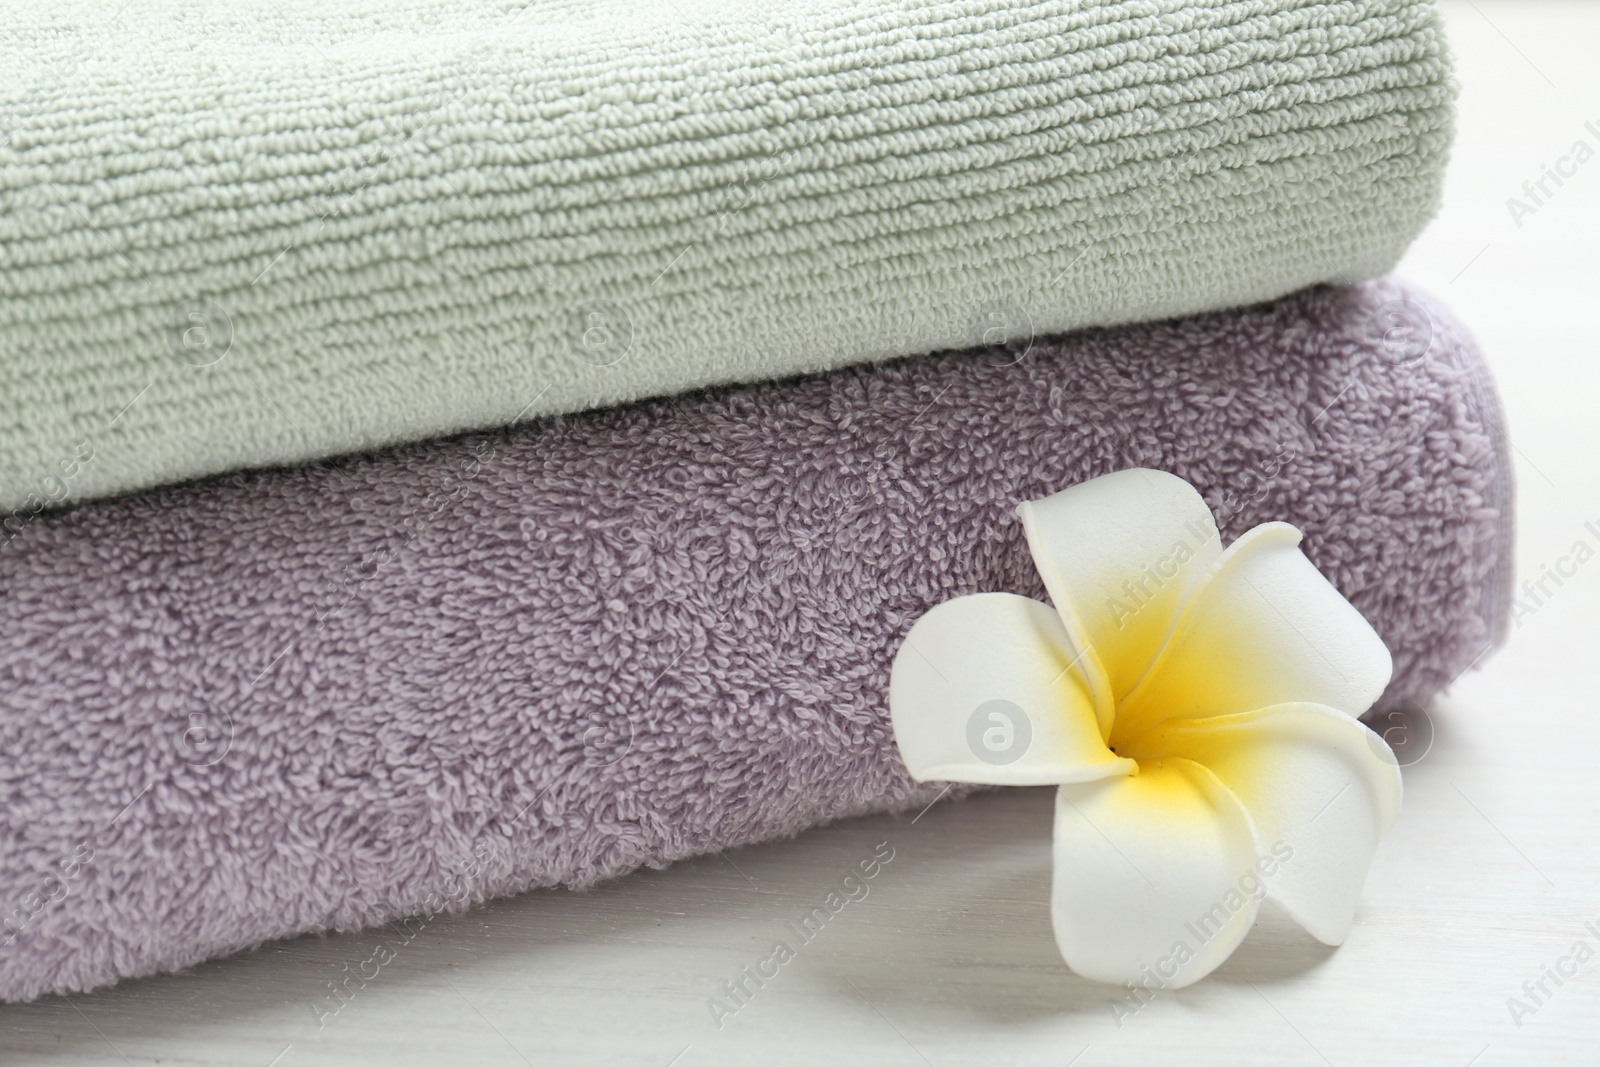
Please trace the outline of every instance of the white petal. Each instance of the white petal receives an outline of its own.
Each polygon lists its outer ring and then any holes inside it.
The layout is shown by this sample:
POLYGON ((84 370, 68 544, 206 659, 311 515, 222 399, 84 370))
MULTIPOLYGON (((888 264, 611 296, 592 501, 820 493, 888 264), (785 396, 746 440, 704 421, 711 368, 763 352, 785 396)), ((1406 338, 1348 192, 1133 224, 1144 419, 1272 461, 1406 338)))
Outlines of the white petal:
POLYGON ((1082 782, 1135 771, 1135 764, 1112 754, 1103 741, 1089 697, 1068 669, 1075 655, 1058 615, 1046 604, 1008 593, 987 593, 958 598, 936 606, 913 626, 896 656, 891 674, 889 700, 895 739, 911 775, 916 779, 1018 785, 1082 782))
POLYGON ((1253 880, 1257 859, 1256 836, 1244 807, 1208 769, 1183 758, 1141 762, 1139 775, 1059 788, 1055 825, 1055 863, 1052 910, 1057 943, 1069 967, 1088 978, 1115 983, 1136 981, 1154 988, 1181 988, 1207 975, 1229 956, 1252 925, 1263 895, 1253 880))
POLYGON ((1021 504, 1019 510, 1035 565, 1077 648, 1089 650, 1080 667, 1108 736, 1113 706, 1141 677, 1164 642, 1189 592, 1222 554, 1214 519, 1199 493, 1185 480, 1164 471, 1133 468, 1081 483, 1045 499, 1021 504))
POLYGON ((1135 744, 1139 733, 1171 718, 1233 714, 1286 703, 1315 703, 1357 715, 1367 710, 1387 685, 1393 665, 1388 651, 1369 623, 1316 569, 1299 549, 1300 531, 1285 523, 1271 523, 1253 528, 1232 545, 1185 606, 1170 641, 1143 680, 1118 708, 1112 743, 1120 750, 1135 744))
POLYGON ((1224 718, 1173 721, 1140 739, 1149 750, 1191 758, 1214 772, 1251 813, 1265 856, 1274 857, 1276 871, 1263 871, 1270 895, 1313 936, 1328 944, 1340 944, 1348 933, 1375 849, 1397 818, 1401 800, 1401 772, 1387 744, 1369 729, 1339 711, 1314 705, 1287 705, 1224 718))

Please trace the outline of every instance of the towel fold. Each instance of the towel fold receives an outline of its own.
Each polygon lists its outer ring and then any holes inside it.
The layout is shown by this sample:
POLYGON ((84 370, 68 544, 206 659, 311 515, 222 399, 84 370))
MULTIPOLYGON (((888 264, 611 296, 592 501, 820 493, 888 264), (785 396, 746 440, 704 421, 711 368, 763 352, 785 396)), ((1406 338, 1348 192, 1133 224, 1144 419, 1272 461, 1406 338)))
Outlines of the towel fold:
POLYGON ((912 360, 593 413, 303 468, 234 475, 39 516, 0 552, 0 998, 87 989, 307 931, 355 929, 540 886, 585 886, 636 867, 785 835, 843 816, 928 804, 941 788, 911 783, 895 751, 885 703, 889 664, 907 628, 935 603, 985 589, 1044 597, 1014 512, 1017 503, 1129 465, 1171 469, 1202 489, 1227 539, 1264 520, 1286 519, 1304 529, 1306 553, 1378 629, 1396 660, 1387 701, 1426 700, 1501 638, 1507 620, 1510 487, 1495 395, 1464 332, 1423 296, 1384 282, 1313 290, 1244 311, 912 360))
POLYGON ((162 0, 131 5, 45 0, 8 9, 0 54, 0 516, 246 467, 298 462, 723 383, 756 381, 888 357, 1239 306, 1324 281, 1350 282, 1388 271, 1436 207, 1453 118, 1449 63, 1432 0, 1181 0, 1160 4, 1088 0, 807 0, 792 4, 565 0, 466 5, 449 0, 284 0, 268 5, 162 0))

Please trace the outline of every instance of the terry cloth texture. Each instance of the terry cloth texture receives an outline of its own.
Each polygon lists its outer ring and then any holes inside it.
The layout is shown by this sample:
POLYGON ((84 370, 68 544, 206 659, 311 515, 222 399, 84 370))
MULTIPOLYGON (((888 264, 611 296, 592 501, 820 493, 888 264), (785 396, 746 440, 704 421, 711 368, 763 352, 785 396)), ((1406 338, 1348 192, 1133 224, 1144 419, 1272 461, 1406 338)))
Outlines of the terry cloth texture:
POLYGON ((220 0, 41 0, 7 10, 0 75, 0 515, 247 467, 297 462, 725 383, 765 380, 871 360, 1245 305, 1322 281, 1350 282, 1387 272, 1435 209, 1452 125, 1453 89, 1437 10, 1426 0, 962 0, 638 1, 288 0, 263 6, 220 0))
POLYGON ((1426 700, 1501 639, 1508 615, 1511 488, 1494 393, 1464 332, 1425 298, 1388 283, 1310 290, 1270 306, 997 349, 948 354, 649 403, 297 469, 235 475, 39 516, 0 553, 0 998, 91 988, 307 931, 349 930, 546 885, 582 887, 642 866, 786 835, 844 816, 927 805, 942 789, 910 782, 894 746, 885 697, 891 660, 911 623, 942 600, 987 589, 1045 597, 1014 511, 1018 503, 1130 465, 1171 469, 1202 489, 1228 540, 1261 521, 1287 519, 1303 528, 1307 554, 1377 627, 1397 665, 1386 701, 1426 700))

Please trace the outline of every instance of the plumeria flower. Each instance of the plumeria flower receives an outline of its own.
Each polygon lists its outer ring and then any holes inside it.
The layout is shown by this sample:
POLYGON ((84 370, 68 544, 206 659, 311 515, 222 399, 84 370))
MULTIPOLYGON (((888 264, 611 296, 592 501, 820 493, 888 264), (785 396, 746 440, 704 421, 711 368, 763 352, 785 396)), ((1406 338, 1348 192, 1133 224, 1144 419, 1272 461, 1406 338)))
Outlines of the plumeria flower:
POLYGON ((1374 850, 1399 813, 1402 780, 1393 753, 1356 719, 1378 698, 1391 676, 1390 655, 1375 631, 1300 552, 1300 531, 1279 521, 1258 526, 1224 549, 1209 509, 1193 486, 1168 472, 1135 468, 1095 479, 1018 508, 1029 546, 1054 606, 1004 592, 969 595, 936 606, 912 627, 893 664, 890 692, 892 729, 913 778, 999 785, 1056 785, 1052 918, 1059 949, 1072 970, 1094 980, 1178 989, 1219 967, 1242 941, 1267 894, 1315 938, 1336 946, 1348 933, 1374 850))

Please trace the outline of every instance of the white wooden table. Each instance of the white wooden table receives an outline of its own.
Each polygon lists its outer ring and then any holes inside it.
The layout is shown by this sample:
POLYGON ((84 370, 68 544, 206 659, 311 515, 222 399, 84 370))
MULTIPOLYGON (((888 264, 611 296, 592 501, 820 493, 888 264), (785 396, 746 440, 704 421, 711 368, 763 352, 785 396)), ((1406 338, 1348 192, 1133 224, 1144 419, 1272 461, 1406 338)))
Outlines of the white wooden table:
MULTIPOLYGON (((373 955, 378 934, 306 939, 86 996, 0 1007, 0 1062, 40 1064, 216 1064, 293 1067, 321 1064, 900 1064, 1447 1064, 1600 1063, 1600 958, 1587 963, 1517 1026, 1506 1002, 1565 955, 1600 922, 1600 561, 1590 562, 1516 630, 1512 645, 1435 707, 1436 743, 1406 774, 1406 809, 1377 858, 1356 928, 1343 948, 1327 949, 1269 914, 1221 971, 1192 989, 1162 995, 1119 1026, 1107 1006, 1113 990, 1073 977, 1058 960, 1048 916, 1050 791, 1010 790, 905 817, 856 820, 777 843, 634 875, 587 894, 542 892, 430 923, 336 1015, 328 984, 373 955), (707 1001, 769 954, 772 943, 883 841, 894 851, 865 898, 848 906, 732 1016, 714 1020, 707 1001)), ((1600 5, 1516 0, 1457 0, 1446 5, 1463 86, 1460 133, 1443 212, 1401 270, 1443 296, 1473 325, 1500 375, 1518 456, 1521 575, 1564 556, 1600 513, 1600 159, 1585 163, 1518 225, 1506 202, 1582 139, 1600 150, 1600 5)))

